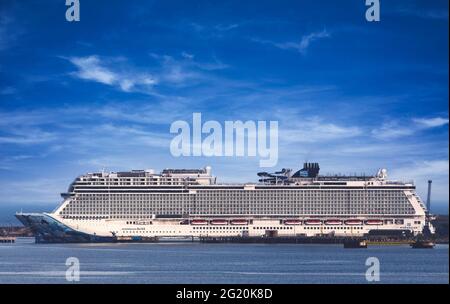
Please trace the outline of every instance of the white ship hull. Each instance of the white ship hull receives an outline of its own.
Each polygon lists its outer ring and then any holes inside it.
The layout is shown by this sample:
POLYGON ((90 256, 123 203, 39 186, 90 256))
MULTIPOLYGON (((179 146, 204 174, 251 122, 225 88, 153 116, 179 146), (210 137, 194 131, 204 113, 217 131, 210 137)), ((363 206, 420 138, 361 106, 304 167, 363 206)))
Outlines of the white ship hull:
POLYGON ((145 238, 155 237, 160 238, 193 238, 200 237, 259 236, 265 236, 269 232, 274 232, 279 236, 305 236, 309 237, 327 235, 331 235, 343 237, 361 236, 366 235, 374 231, 402 230, 417 234, 423 230, 425 222, 424 217, 417 217, 397 219, 392 218, 380 220, 381 225, 367 224, 374 220, 362 217, 356 218, 361 221, 360 225, 344 224, 346 220, 355 221, 355 217, 342 219, 343 224, 338 225, 326 224, 326 218, 321 219, 322 224, 304 224, 308 219, 300 219, 301 224, 292 225, 281 220, 267 219, 248 219, 248 224, 235 225, 231 224, 231 218, 227 225, 220 225, 212 224, 213 219, 206 220, 207 224, 202 225, 192 224, 182 224, 183 220, 163 220, 141 221, 107 220, 73 220, 63 219, 49 212, 46 216, 79 233, 92 236, 109 238, 113 237, 118 238, 136 237, 145 238))
MULTIPOLYGON (((39 241, 54 242, 112 241, 122 239, 172 238, 176 239, 206 237, 263 236, 302 236, 311 237, 324 235, 342 237, 350 237, 391 231, 416 235, 422 232, 425 226, 431 227, 427 222, 426 211, 412 184, 386 181, 384 175, 372 178, 336 179, 320 179, 315 176, 306 178, 293 176, 288 183, 279 184, 229 185, 216 184, 209 170, 168 170, 159 175, 148 172, 98 173, 81 176, 72 183, 63 203, 53 213, 31 214, 16 214, 17 218, 36 232, 39 241)), ((306 165, 303 171, 316 174, 319 165, 306 165)))

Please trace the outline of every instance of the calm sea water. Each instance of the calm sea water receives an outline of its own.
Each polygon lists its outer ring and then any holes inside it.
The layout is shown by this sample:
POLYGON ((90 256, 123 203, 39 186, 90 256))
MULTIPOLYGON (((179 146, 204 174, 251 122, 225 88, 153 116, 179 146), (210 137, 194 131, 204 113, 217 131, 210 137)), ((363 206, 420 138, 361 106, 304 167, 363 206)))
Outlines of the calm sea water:
POLYGON ((345 249, 340 245, 254 244, 211 244, 189 243, 125 244, 34 244, 33 239, 18 239, 16 244, 0 244, 0 283, 66 283, 65 275, 67 267, 65 263, 68 257, 77 257, 80 262, 80 283, 366 283, 365 274, 367 268, 365 264, 367 257, 377 257, 380 262, 380 283, 449 283, 449 245, 437 245, 434 250, 412 249, 408 246, 371 246, 367 249, 345 249))

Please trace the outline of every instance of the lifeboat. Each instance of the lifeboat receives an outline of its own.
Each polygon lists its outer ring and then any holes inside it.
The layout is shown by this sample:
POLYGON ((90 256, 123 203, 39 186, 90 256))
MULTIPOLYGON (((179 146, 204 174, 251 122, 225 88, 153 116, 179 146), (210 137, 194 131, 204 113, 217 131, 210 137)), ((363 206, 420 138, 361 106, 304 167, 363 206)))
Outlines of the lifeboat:
POLYGON ((207 225, 208 223, 208 221, 204 220, 191 220, 191 225, 207 225))
POLYGON ((347 225, 361 225, 363 223, 362 220, 354 219, 349 219, 351 220, 346 220, 344 223, 347 225))
POLYGON ((284 223, 286 225, 301 225, 302 221, 300 220, 290 219, 292 220, 285 220, 284 223))
POLYGON ((305 220, 305 225, 318 225, 322 224, 322 221, 321 220, 313 219, 308 219, 310 220, 305 220))
POLYGON ((216 220, 211 220, 210 223, 212 225, 228 225, 228 221, 226 220, 218 219, 214 219, 216 220))
POLYGON ((327 225, 341 225, 342 223, 342 221, 337 219, 328 219, 330 220, 326 220, 325 223, 327 225))
POLYGON ((136 225, 151 225, 152 223, 152 221, 142 220, 138 220, 140 221, 136 221, 136 225))
POLYGON ((381 220, 375 219, 371 219, 373 220, 366 220, 365 223, 367 225, 383 225, 383 221, 381 220))
POLYGON ((248 221, 246 220, 237 219, 235 220, 231 220, 231 225, 247 225, 248 223, 248 221))

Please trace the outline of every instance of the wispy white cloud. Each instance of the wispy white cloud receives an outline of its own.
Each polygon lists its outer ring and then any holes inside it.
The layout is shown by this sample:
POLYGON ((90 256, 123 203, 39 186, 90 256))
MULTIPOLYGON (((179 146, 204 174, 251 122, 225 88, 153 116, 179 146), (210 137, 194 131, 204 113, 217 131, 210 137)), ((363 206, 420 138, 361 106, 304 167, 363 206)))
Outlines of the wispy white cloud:
POLYGON ((416 17, 424 19, 444 20, 448 19, 448 9, 429 9, 410 7, 403 7, 398 9, 394 12, 401 14, 402 15, 416 17))
POLYGON ((213 76, 205 73, 209 71, 219 70, 228 68, 229 66, 223 63, 214 56, 212 61, 200 61, 195 59, 195 55, 184 51, 180 54, 182 58, 176 58, 172 56, 149 53, 150 57, 157 61, 159 68, 157 72, 162 83, 167 84, 184 85, 186 86, 198 84, 200 82, 209 81, 213 76))
POLYGON ((17 92, 17 91, 14 87, 10 86, 6 86, 8 87, 0 88, 0 95, 11 95, 17 92))
POLYGON ((350 138, 358 136, 362 134, 362 130, 356 126, 346 126, 330 122, 327 122, 320 118, 316 117, 309 118, 305 116, 298 124, 292 121, 286 122, 280 129, 280 140, 288 144, 305 142, 312 143, 322 143, 339 139, 350 138))
POLYGON ((73 177, 35 178, 31 178, 27 175, 26 179, 20 181, 11 179, 0 182, 0 203, 28 203, 55 203, 60 201, 59 193, 63 192, 67 187, 68 183, 73 179, 73 177))
POLYGON ((426 128, 431 128, 443 126, 448 124, 449 123, 449 119, 447 118, 440 117, 437 117, 433 118, 414 118, 413 121, 417 124, 426 128))
POLYGON ((11 144, 26 145, 39 144, 49 142, 55 140, 57 136, 53 133, 40 130, 35 128, 36 129, 9 129, 6 135, 0 136, 0 144, 11 144))
POLYGON ((215 29, 219 31, 229 31, 237 28, 241 25, 237 23, 232 23, 230 24, 219 24, 215 26, 215 29))
POLYGON ((194 31, 199 32, 203 31, 206 27, 196 22, 191 22, 187 25, 194 30, 194 31))
POLYGON ((427 129, 434 128, 442 126, 447 125, 449 122, 448 118, 437 117, 433 118, 414 118, 411 120, 404 121, 394 120, 386 122, 380 127, 376 128, 371 131, 372 135, 376 138, 385 140, 398 138, 403 137, 410 136, 419 132, 427 129))
POLYGON ((25 111, 19 110, 13 111, 0 111, 0 130, 12 129, 11 130, 20 128, 34 126, 44 124, 49 121, 53 115, 51 113, 44 110, 25 111))
POLYGON ((183 102, 173 102, 167 101, 162 103, 145 104, 139 106, 139 111, 136 111, 135 108, 129 106, 117 104, 111 104, 98 107, 98 109, 92 109, 92 114, 96 115, 99 117, 113 121, 120 121, 130 123, 134 123, 151 125, 158 124, 167 124, 179 118, 184 111, 184 106, 183 102))
POLYGON ((126 92, 138 92, 156 96, 162 97, 161 93, 158 93, 158 88, 165 86, 183 87, 192 86, 207 81, 211 81, 214 77, 205 73, 212 71, 228 68, 228 66, 215 58, 213 61, 206 62, 194 60, 194 55, 187 52, 182 52, 180 59, 167 55, 162 55, 151 53, 149 55, 155 62, 144 69, 138 69, 132 66, 128 63, 126 58, 106 58, 94 55, 83 57, 62 57, 73 64, 78 70, 71 73, 72 76, 81 79, 96 82, 115 87, 120 90, 126 92))
POLYGON ((412 176, 418 178, 428 178, 431 176, 448 175, 449 171, 449 159, 440 159, 438 160, 431 160, 416 161, 410 166, 393 170, 392 175, 393 177, 408 176, 412 176))
POLYGON ((193 62, 192 64, 202 70, 211 71, 217 70, 221 70, 229 68, 229 65, 222 62, 216 58, 213 59, 215 60, 208 62, 193 62))
POLYGON ((268 40, 265 40, 254 38, 251 40, 259 43, 271 45, 280 49, 287 50, 293 49, 305 55, 312 42, 321 39, 331 37, 331 35, 328 31, 324 29, 324 30, 317 32, 313 32, 302 36, 301 40, 297 42, 293 41, 285 42, 276 42, 268 40))
POLYGON ((99 126, 94 133, 96 137, 98 135, 105 139, 109 141, 121 142, 126 141, 128 146, 133 145, 138 145, 144 147, 154 147, 161 148, 165 149, 169 147, 171 138, 170 134, 167 132, 152 132, 142 127, 136 126, 122 125, 118 125, 107 123, 99 126), (111 134, 109 137, 104 135, 111 134))
POLYGON ((449 197, 449 190, 448 186, 449 180, 449 159, 436 159, 434 160, 415 160, 405 165, 393 168, 389 174, 390 178, 395 179, 404 180, 405 178, 412 179, 416 185, 420 196, 424 199, 427 193, 427 180, 433 180, 431 197, 433 211, 433 203, 437 202, 440 203, 444 202, 448 205, 449 197))
POLYGON ((96 81, 105 84, 111 85, 117 81, 118 75, 106 68, 102 67, 100 63, 100 59, 96 56, 90 56, 86 57, 75 57, 69 58, 70 62, 71 62, 79 68, 79 71, 74 73, 78 77, 83 79, 96 81))
POLYGON ((5 50, 11 47, 17 40, 23 31, 18 27, 14 23, 14 19, 11 14, 6 11, 0 11, 0 51, 5 50))
POLYGON ((393 139, 406 136, 409 136, 415 133, 417 131, 411 126, 407 126, 409 125, 403 126, 398 123, 399 122, 394 121, 390 121, 383 124, 381 127, 373 129, 371 132, 374 137, 378 139, 393 139))
POLYGON ((140 87, 145 87, 150 88, 158 82, 156 78, 150 74, 134 72, 134 71, 128 72, 124 69, 116 71, 111 67, 115 63, 102 61, 99 56, 93 55, 92 56, 82 57, 71 57, 67 59, 78 68, 78 71, 71 74, 81 79, 93 81, 112 86, 115 86, 126 92, 134 91, 140 87))
POLYGON ((208 24, 201 24, 197 22, 193 22, 187 23, 182 22, 179 26, 185 29, 187 28, 191 30, 195 33, 200 37, 207 39, 211 39, 212 38, 217 39, 221 39, 228 36, 230 32, 234 31, 240 27, 247 22, 233 23, 208 24))
POLYGON ((181 54, 183 58, 191 60, 195 57, 195 55, 187 52, 183 51, 181 54))

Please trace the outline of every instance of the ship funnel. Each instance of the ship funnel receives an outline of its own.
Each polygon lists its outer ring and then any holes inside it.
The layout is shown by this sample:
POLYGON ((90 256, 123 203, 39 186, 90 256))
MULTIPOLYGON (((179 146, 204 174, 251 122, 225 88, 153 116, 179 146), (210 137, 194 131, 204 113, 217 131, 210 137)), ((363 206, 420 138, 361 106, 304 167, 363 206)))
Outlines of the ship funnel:
MULTIPOLYGON (((302 168, 299 172, 300 175, 300 171, 302 172, 301 175, 301 177, 307 177, 314 178, 318 176, 320 168, 318 163, 311 163, 305 162, 303 166, 303 170, 302 168)), ((295 173, 294 176, 295 178, 295 173)), ((299 175, 298 177, 300 177, 299 175)))
POLYGON ((432 180, 428 180, 428 186, 427 199, 426 204, 427 212, 430 213, 431 203, 431 190, 432 180))

